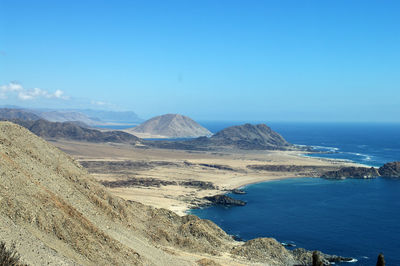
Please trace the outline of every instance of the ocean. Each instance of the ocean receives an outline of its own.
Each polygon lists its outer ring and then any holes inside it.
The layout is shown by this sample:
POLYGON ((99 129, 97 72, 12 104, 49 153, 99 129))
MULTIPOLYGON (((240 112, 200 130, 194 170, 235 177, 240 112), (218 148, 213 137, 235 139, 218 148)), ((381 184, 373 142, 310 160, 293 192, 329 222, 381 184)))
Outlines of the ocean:
MULTIPOLYGON (((388 265, 400 265, 400 180, 380 178, 369 180, 327 180, 316 178, 294 178, 250 185, 243 188, 248 194, 231 196, 248 202, 246 206, 229 208, 214 206, 208 208, 192 210, 191 213, 203 218, 212 220, 227 232, 246 240, 258 237, 274 237, 279 241, 312 250, 320 250, 325 253, 356 258, 357 262, 350 265, 375 265, 378 254, 382 251, 388 265)), ((266 123, 274 130, 278 132, 291 143, 312 146, 317 150, 327 152, 309 155, 330 158, 342 159, 373 166, 380 166, 388 161, 400 161, 400 124, 381 124, 363 123, 357 124, 343 123, 339 124, 319 123, 266 123)), ((228 126, 242 124, 242 122, 201 122, 213 133, 228 126)))

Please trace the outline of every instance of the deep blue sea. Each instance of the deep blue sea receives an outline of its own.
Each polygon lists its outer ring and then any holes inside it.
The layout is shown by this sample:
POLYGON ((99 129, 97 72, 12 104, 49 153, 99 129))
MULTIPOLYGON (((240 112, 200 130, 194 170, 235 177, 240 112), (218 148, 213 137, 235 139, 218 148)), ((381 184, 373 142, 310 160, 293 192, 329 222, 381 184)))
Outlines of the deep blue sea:
MULTIPOLYGON (((296 178, 249 185, 244 188, 247 194, 230 196, 247 201, 247 206, 227 208, 217 206, 190 211, 200 217, 212 220, 229 233, 246 240, 258 237, 273 237, 281 242, 292 243, 299 247, 313 250, 317 249, 329 254, 352 257, 358 260, 350 265, 375 265, 377 256, 380 252, 384 253, 387 265, 400 265, 400 180, 380 178, 369 180, 327 180, 316 178, 296 178)), ((373 166, 379 166, 389 161, 400 161, 400 124, 344 124, 266 123, 274 130, 280 133, 291 143, 312 146, 321 151, 326 151, 330 153, 310 155, 323 157, 344 159, 373 166)), ((202 122, 210 131, 215 132, 228 126, 242 124, 238 122, 202 122)))

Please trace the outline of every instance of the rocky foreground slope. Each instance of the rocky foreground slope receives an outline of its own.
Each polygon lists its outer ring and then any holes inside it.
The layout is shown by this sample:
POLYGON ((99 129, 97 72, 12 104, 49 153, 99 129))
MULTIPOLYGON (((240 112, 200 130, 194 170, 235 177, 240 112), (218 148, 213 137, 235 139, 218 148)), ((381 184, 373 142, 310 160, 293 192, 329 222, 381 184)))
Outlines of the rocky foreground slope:
POLYGON ((167 114, 155 117, 154 117, 144 122, 138 126, 127 130, 128 133, 136 134, 140 137, 149 137, 153 136, 157 137, 172 138, 190 138, 202 136, 206 136, 211 135, 211 132, 190 118, 179 114, 167 114))

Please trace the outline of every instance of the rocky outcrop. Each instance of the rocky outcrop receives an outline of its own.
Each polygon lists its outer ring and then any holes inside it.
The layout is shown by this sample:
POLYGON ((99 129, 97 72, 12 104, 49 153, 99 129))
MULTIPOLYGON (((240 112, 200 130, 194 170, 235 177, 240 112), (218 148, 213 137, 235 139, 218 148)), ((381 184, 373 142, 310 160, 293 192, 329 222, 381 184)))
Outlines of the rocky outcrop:
POLYGON ((199 181, 195 180, 185 181, 170 181, 153 178, 143 178, 131 177, 125 180, 109 181, 105 181, 101 183, 107 187, 117 188, 118 187, 156 187, 172 185, 176 186, 193 187, 201 189, 217 189, 211 182, 199 181))
POLYGON ((246 192, 244 190, 240 189, 234 189, 230 191, 234 194, 246 194, 246 192))
POLYGON ((211 135, 211 132, 190 118, 179 114, 167 114, 152 118, 144 122, 138 126, 127 130, 126 131, 133 134, 136 134, 141 137, 146 137, 142 134, 146 134, 150 137, 154 136, 154 137, 177 138, 191 138, 203 136, 207 136, 211 135))
POLYGON ((377 261, 376 266, 384 266, 386 265, 384 257, 384 256, 382 253, 378 255, 378 257, 377 261))
POLYGON ((323 178, 332 179, 336 179, 355 178, 363 179, 370 178, 375 178, 380 176, 380 175, 377 169, 373 167, 369 168, 363 167, 344 167, 338 170, 325 172, 321 177, 323 178))
POLYGON ((38 136, 48 139, 63 139, 80 141, 95 142, 106 142, 123 143, 136 144, 140 142, 140 139, 135 136, 125 132, 119 131, 102 131, 94 129, 91 129, 80 126, 73 122, 52 122, 45 120, 41 119, 39 120, 31 121, 13 120, 13 122, 22 126, 30 130, 30 131, 38 136))
POLYGON ((291 251, 296 261, 300 262, 299 265, 315 265, 313 262, 317 263, 316 265, 331 265, 335 263, 345 262, 349 262, 353 260, 353 258, 349 257, 344 257, 333 255, 328 255, 323 253, 319 251, 309 251, 302 248, 298 248, 291 251))
POLYGON ((246 202, 232 198, 228 196, 224 195, 217 195, 213 196, 205 197, 205 199, 206 199, 214 204, 226 206, 242 206, 246 205, 246 202))
POLYGON ((237 256, 243 257, 251 261, 264 261, 268 260, 272 263, 269 265, 297 265, 297 264, 292 254, 287 249, 274 239, 270 238, 255 238, 257 239, 250 240, 244 243, 243 245, 235 247, 232 249, 231 253, 237 256))
POLYGON ((389 177, 396 178, 400 178, 400 162, 391 162, 385 164, 381 167, 379 169, 379 174, 383 177, 389 177))

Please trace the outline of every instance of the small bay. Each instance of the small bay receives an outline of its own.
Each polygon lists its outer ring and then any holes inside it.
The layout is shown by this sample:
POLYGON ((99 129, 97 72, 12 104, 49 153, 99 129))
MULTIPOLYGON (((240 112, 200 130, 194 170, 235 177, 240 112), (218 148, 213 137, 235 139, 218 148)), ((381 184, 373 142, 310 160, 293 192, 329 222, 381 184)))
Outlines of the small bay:
MULTIPOLYGON (((275 237, 279 242, 291 243, 298 247, 314 250, 320 250, 325 253, 356 258, 358 260, 351 265, 375 265, 377 256, 380 252, 384 253, 387 265, 400 265, 400 180, 384 178, 368 179, 327 180, 318 178, 292 178, 249 185, 244 188, 247 194, 230 196, 247 202, 246 206, 229 208, 217 206, 190 211, 200 217, 211 220, 231 234, 246 240, 259 237, 275 237)), ((379 166, 387 162, 400 160, 400 124, 316 124, 268 123, 271 127, 292 143, 303 145, 313 146, 318 150, 328 152, 308 155, 320 157, 342 159, 373 166, 379 166)), ((219 124, 215 123, 211 126, 217 129, 219 124)))
POLYGON ((317 178, 295 178, 285 180, 273 181, 250 185, 245 188, 246 195, 230 195, 247 202, 246 206, 229 208, 214 206, 204 209, 192 210, 192 213, 215 222, 230 234, 235 235, 245 240, 260 237, 273 237, 282 242, 295 244, 296 246, 312 250, 320 250, 325 253, 351 257, 358 259, 357 265, 374 265, 377 255, 382 251, 385 255, 388 265, 399 265, 400 239, 400 180, 380 178, 367 180, 354 179, 340 180, 328 180, 317 178))

